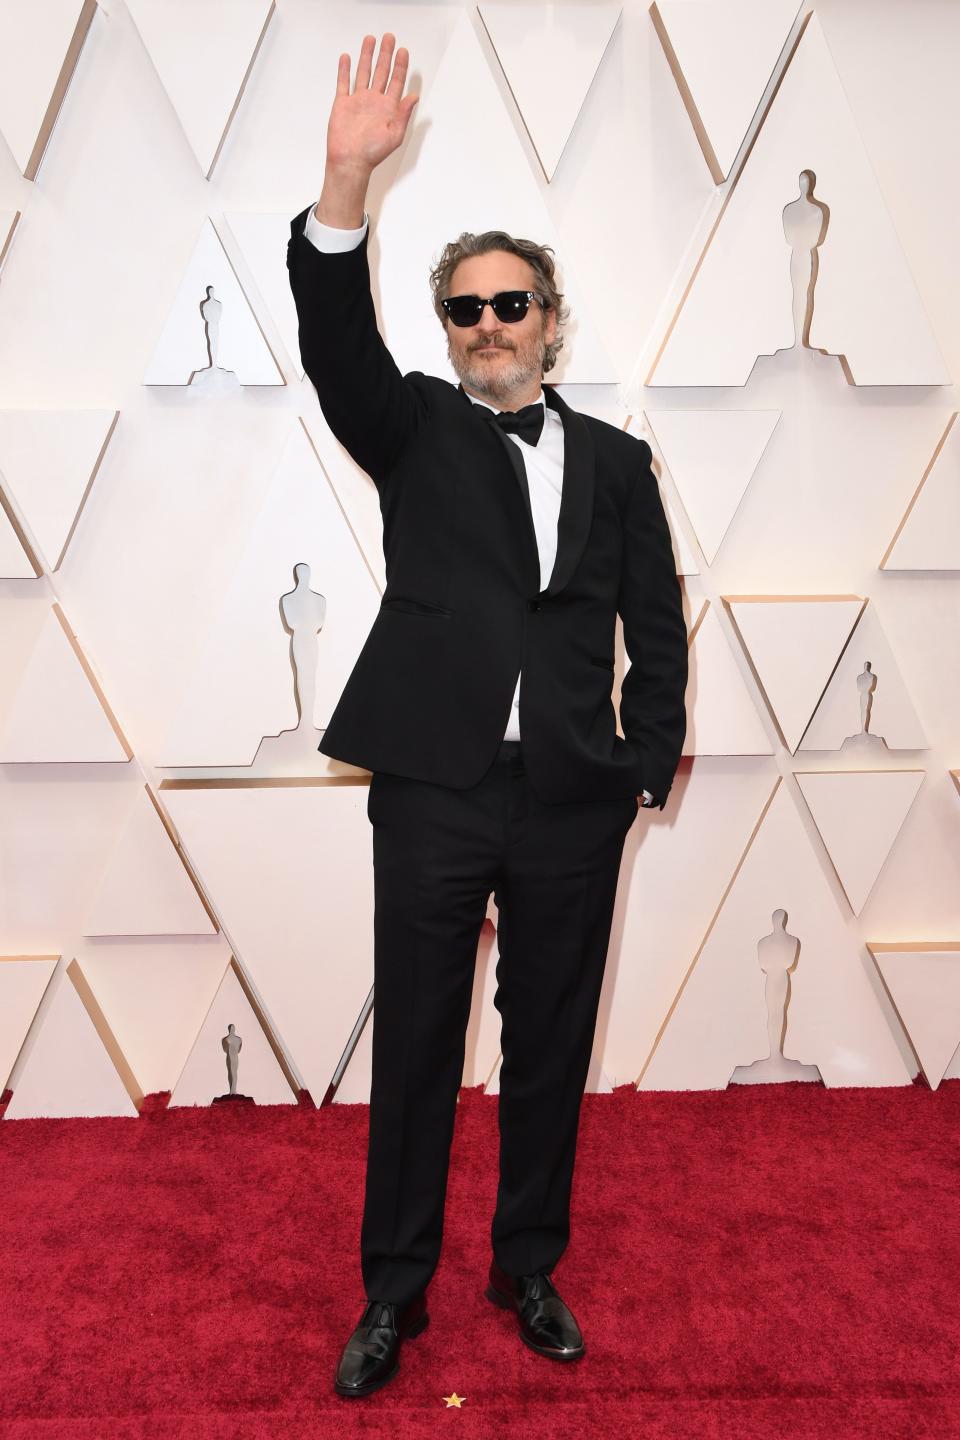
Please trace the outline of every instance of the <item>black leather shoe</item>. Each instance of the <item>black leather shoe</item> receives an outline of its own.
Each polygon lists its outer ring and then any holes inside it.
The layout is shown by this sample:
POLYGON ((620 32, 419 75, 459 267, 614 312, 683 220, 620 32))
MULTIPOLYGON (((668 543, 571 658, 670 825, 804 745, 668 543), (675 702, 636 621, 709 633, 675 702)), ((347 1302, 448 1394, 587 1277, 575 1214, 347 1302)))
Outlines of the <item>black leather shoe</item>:
POLYGON ((399 1355, 403 1339, 412 1339, 428 1325, 425 1295, 421 1294, 404 1307, 394 1302, 372 1300, 367 1304, 360 1321, 345 1346, 335 1375, 334 1388, 341 1396, 358 1397, 370 1394, 392 1379, 399 1370, 399 1355))
POLYGON ((553 1359, 565 1361, 579 1359, 585 1352, 585 1343, 576 1321, 554 1286, 548 1274, 544 1271, 518 1277, 508 1276, 494 1259, 490 1265, 489 1283, 485 1291, 486 1297, 501 1308, 514 1310, 517 1315, 521 1338, 535 1352, 553 1359))

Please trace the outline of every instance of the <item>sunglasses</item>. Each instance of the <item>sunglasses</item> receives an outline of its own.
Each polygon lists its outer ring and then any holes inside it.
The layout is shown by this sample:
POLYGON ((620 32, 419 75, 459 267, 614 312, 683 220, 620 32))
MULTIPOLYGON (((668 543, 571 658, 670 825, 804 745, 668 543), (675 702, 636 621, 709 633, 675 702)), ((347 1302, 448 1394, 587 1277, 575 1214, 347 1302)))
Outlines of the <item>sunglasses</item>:
POLYGON ((440 302, 453 324, 459 327, 468 327, 478 323, 487 304, 491 306, 497 319, 503 323, 512 324, 520 321, 526 316, 531 300, 536 299, 542 308, 546 308, 544 298, 534 291, 513 290, 500 292, 487 300, 471 294, 445 298, 440 302))

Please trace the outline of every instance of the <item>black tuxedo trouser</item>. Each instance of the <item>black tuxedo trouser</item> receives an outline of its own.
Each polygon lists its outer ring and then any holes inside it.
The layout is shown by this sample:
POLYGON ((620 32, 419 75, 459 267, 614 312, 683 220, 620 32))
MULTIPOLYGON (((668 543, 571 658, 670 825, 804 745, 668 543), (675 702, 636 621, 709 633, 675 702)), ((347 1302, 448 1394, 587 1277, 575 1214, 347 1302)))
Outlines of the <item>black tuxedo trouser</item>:
POLYGON ((492 890, 498 910, 497 1008, 501 1016, 499 1184, 491 1234, 493 1255, 508 1274, 551 1271, 568 1243, 570 1199, 580 1107, 589 1064, 625 837, 638 811, 637 797, 545 804, 538 801, 526 779, 520 742, 506 741, 482 780, 465 790, 381 772, 372 775, 367 810, 373 829, 375 933, 372 1083, 360 1265, 367 1297, 405 1303, 425 1289, 439 1261, 451 1141, 463 1066, 479 936, 492 890))

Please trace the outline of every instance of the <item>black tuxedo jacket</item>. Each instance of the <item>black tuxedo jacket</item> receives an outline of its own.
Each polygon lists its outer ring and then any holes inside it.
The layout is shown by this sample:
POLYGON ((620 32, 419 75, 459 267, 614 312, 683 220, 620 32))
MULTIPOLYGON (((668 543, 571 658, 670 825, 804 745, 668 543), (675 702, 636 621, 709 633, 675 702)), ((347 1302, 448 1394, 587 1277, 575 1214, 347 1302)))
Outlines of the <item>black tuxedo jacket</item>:
POLYGON ((292 220, 286 264, 298 315, 301 358, 331 432, 378 487, 387 583, 379 611, 318 747, 322 753, 358 766, 465 789, 476 783, 490 766, 505 731, 521 666, 520 719, 526 771, 537 797, 546 802, 626 798, 648 787, 662 810, 683 748, 688 657, 687 636, 670 537, 647 443, 569 406, 551 386, 543 385, 545 402, 560 414, 564 429, 564 468, 555 566, 544 590, 522 461, 514 444, 459 387, 416 370, 402 376, 378 331, 367 258, 367 234, 353 251, 323 254, 302 233, 309 206, 292 220), (617 736, 612 691, 616 613, 621 614, 629 666, 621 687, 620 717, 625 739, 617 736))

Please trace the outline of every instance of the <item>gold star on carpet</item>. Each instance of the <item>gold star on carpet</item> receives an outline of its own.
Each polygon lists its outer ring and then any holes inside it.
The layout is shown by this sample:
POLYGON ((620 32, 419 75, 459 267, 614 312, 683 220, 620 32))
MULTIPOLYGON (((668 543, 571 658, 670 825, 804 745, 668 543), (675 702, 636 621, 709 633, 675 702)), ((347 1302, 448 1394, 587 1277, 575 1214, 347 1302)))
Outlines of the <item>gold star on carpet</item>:
POLYGON ((460 1397, 455 1392, 449 1396, 441 1397, 445 1400, 447 1408, 455 1407, 456 1408, 460 1408, 463 1402, 466 1397, 460 1397))

